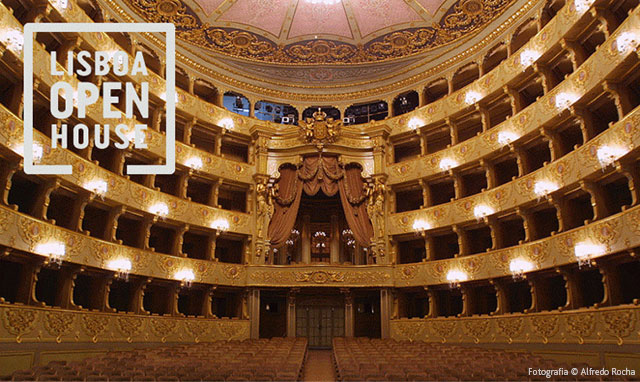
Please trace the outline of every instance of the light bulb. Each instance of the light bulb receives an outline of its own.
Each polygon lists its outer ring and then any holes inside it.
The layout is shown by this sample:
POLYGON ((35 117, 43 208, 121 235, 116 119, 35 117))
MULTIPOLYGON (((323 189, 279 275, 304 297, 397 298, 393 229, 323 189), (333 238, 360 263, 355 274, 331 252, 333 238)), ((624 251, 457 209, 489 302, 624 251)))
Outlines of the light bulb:
POLYGON ((419 232, 423 232, 432 228, 430 223, 428 221, 421 219, 416 219, 413 224, 413 228, 414 230, 419 232))
POLYGON ((522 51, 520 55, 520 62, 521 66, 525 69, 531 66, 541 55, 538 51, 533 50, 529 49, 525 49, 527 50, 522 51))
POLYGON ((497 138, 499 143, 503 145, 508 145, 515 141, 519 138, 519 135, 513 132, 509 131, 500 131, 497 138))
POLYGON ((411 129, 415 130, 424 125, 424 123, 421 118, 416 117, 412 117, 408 122, 408 127, 411 129))
POLYGON ((470 90, 465 95, 465 103, 472 105, 476 103, 482 98, 482 94, 476 91, 470 90))
POLYGON ((474 216, 478 219, 482 219, 488 216, 493 214, 495 212, 493 208, 487 205, 481 204, 483 205, 479 205, 474 208, 474 216))
POLYGON ((228 230, 230 226, 227 220, 223 218, 218 218, 211 223, 211 227, 217 231, 222 232, 224 232, 228 230))
POLYGON ((557 94, 555 97, 555 105, 559 110, 563 110, 569 107, 575 103, 578 99, 579 98, 577 94, 571 93, 564 92, 557 94))
POLYGON ((638 34, 631 32, 622 32, 616 39, 616 44, 617 48, 620 53, 624 53, 630 50, 635 48, 638 44, 638 34))
POLYGON ((620 158, 628 153, 628 149, 620 146, 613 146, 605 145, 597 149, 597 157, 603 169, 607 167, 620 158))
POLYGON ((227 130, 232 130, 235 126, 234 122, 232 118, 227 117, 220 120, 218 124, 222 127, 227 130))
POLYGON ((455 159, 451 158, 444 158, 440 161, 439 165, 440 169, 444 171, 447 171, 457 166, 459 164, 458 163, 455 159))
POLYGON ((20 52, 23 50, 24 42, 24 35, 20 30, 9 28, 10 29, 3 30, 0 34, 0 41, 2 41, 8 49, 16 52, 20 52))
POLYGON ((84 184, 84 188, 102 197, 105 195, 108 189, 108 185, 107 182, 101 179, 94 179, 96 180, 89 181, 84 184))
POLYGON ((174 278, 182 282, 184 286, 189 287, 194 280, 195 280, 195 276, 193 271, 192 270, 187 268, 183 268, 175 273, 174 278))
POLYGON ((549 181, 545 180, 540 180, 535 183, 534 188, 534 193, 539 197, 544 197, 553 192, 557 190, 558 190, 559 186, 554 182, 549 181))

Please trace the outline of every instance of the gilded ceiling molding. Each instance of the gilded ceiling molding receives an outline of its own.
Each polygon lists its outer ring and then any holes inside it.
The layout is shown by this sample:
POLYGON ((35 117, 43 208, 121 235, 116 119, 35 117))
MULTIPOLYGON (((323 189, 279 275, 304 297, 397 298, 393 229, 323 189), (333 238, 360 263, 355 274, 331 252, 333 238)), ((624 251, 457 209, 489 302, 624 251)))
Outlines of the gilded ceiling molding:
MULTIPOLYGON (((289 101, 312 102, 319 102, 349 100, 356 100, 381 94, 392 92, 428 78, 436 73, 442 72, 473 55, 491 43, 507 29, 529 12, 536 5, 541 4, 543 0, 529 0, 522 7, 486 36, 470 48, 423 72, 393 83, 372 89, 335 94, 305 94, 276 90, 253 84, 212 70, 210 65, 203 65, 200 60, 211 64, 208 58, 187 47, 181 47, 198 58, 198 62, 176 51, 176 59, 180 62, 215 81, 219 81, 233 87, 264 96, 289 101)), ((118 15, 120 22, 134 22, 138 21, 113 0, 99 0, 104 2, 113 13, 118 15)), ((369 82, 362 83, 315 86, 311 85, 287 84, 287 86, 308 89, 323 89, 328 90, 369 84, 369 82)), ((164 47, 164 42, 150 33, 141 34, 160 49, 164 47)), ((417 64, 405 70, 405 73, 424 65, 417 64)), ((243 73, 226 69, 233 74, 248 77, 243 73)), ((244 61, 252 61, 251 59, 244 57, 244 61)), ((256 78, 249 78, 258 81, 264 80, 256 78)), ((271 83, 276 86, 285 84, 271 83)))
POLYGON ((387 34, 362 45, 355 45, 337 41, 323 39, 299 42, 283 46, 251 32, 233 29, 213 27, 203 22, 190 7, 180 0, 131 0, 126 3, 140 16, 150 22, 170 22, 175 24, 178 38, 184 41, 215 52, 243 59, 250 59, 270 63, 305 64, 343 64, 376 62, 416 55, 458 40, 483 27, 505 11, 515 0, 458 0, 443 16, 439 22, 427 27, 408 29, 387 34))

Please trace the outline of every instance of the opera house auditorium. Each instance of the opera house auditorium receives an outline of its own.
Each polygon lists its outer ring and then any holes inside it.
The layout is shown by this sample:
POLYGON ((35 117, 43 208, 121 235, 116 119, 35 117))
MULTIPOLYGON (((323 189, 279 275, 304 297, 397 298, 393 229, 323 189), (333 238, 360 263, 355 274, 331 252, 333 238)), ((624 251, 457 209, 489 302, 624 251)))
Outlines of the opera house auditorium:
POLYGON ((637 0, 0 0, 0 381, 349 381, 640 380, 640 7, 637 0))

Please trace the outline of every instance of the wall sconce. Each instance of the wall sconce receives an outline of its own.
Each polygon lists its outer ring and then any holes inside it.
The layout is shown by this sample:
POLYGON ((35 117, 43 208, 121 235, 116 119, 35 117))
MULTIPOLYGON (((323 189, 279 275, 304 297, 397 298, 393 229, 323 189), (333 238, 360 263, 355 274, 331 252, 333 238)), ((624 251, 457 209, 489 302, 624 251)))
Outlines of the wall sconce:
POLYGON ((420 127, 424 125, 424 121, 421 119, 417 117, 412 117, 408 122, 407 126, 411 129, 413 130, 417 130, 420 127))
POLYGON ((130 143, 130 144, 137 145, 144 144, 146 139, 146 134, 144 131, 140 131, 140 133, 139 137, 137 137, 137 132, 135 128, 135 126, 132 126, 130 130, 128 130, 125 134, 126 137, 130 143), (139 138, 138 142, 135 138, 139 138))
POLYGON ((226 131, 233 130, 235 126, 235 124, 232 118, 227 117, 222 119, 221 119, 218 124, 226 130, 226 131))
MULTIPOLYGON (((177 104, 179 101, 178 91, 176 90, 174 93, 175 104, 177 104)), ((162 92, 160 96, 161 99, 166 102, 167 98, 167 96, 166 92, 162 92)))
POLYGON ((450 286, 452 289, 456 289, 460 287, 460 283, 468 280, 468 275, 464 272, 458 269, 453 269, 448 272, 446 276, 447 281, 449 281, 450 286))
POLYGON ((606 252, 606 246, 601 244, 596 244, 589 241, 584 241, 586 242, 581 242, 575 245, 574 250, 575 256, 578 261, 579 267, 590 266, 594 258, 604 255, 606 252))
POLYGON ((62 10, 67 8, 68 6, 68 0, 54 0, 53 3, 54 7, 59 10, 62 10))
POLYGON ((559 189, 559 186, 555 183, 550 181, 544 180, 540 180, 535 183, 534 188, 534 192, 538 197, 539 198, 546 197, 551 193, 559 189))
POLYGON ((216 236, 220 234, 229 230, 230 226, 227 220, 223 218, 216 218, 211 224, 211 228, 213 228, 216 232, 216 236))
MULTIPOLYGON (((42 160, 43 156, 43 147, 39 144, 35 142, 33 142, 32 149, 32 155, 33 161, 34 163, 38 163, 42 160)), ((24 144, 22 143, 14 146, 13 150, 17 153, 23 157, 24 157, 24 144)))
POLYGON ((159 202, 154 204, 149 208, 149 210, 152 214, 157 215, 162 218, 166 217, 168 215, 169 211, 168 207, 165 203, 159 202))
POLYGON ((38 254, 47 256, 47 260, 45 261, 45 265, 52 265, 58 267, 62 264, 62 260, 66 253, 66 248, 65 244, 60 242, 54 241, 43 243, 37 245, 34 250, 38 254))
POLYGON ((183 268, 175 273, 174 277, 175 279, 180 281, 181 282, 180 286, 183 287, 189 288, 192 284, 195 279, 195 277, 194 273, 191 269, 185 268, 183 268))
POLYGON ((291 231, 289 238, 287 239, 285 243, 289 246, 292 247, 299 238, 300 237, 300 233, 297 229, 293 228, 291 231))
POLYGON ((195 170, 200 170, 203 166, 203 162, 201 158, 196 156, 192 156, 186 160, 185 165, 195 170))
POLYGON ((342 232, 342 238, 343 240, 349 248, 355 248, 356 242, 351 229, 344 229, 342 232))
POLYGON ((616 39, 616 43, 617 49, 620 53, 624 53, 630 50, 635 49, 638 44, 639 39, 637 33, 631 32, 622 32, 616 39))
POLYGON ((587 11, 595 1, 596 0, 575 0, 574 2, 575 8, 578 13, 583 13, 587 11))
POLYGON ((509 268, 512 274, 514 280, 522 280, 526 278, 524 274, 531 271, 535 268, 533 263, 529 261, 522 258, 518 258, 511 260, 509 268))
POLYGON ((108 190, 108 186, 107 182, 101 179, 96 179, 87 182, 84 184, 84 188, 103 198, 108 190))
POLYGON ((491 207, 487 205, 483 204, 479 205, 474 208, 474 215, 476 219, 480 220, 484 219, 490 215, 494 214, 495 210, 491 207))
POLYGON ((416 219, 413 224, 413 227, 412 227, 415 231, 423 236, 425 235, 426 231, 432 228, 431 224, 427 221, 422 219, 416 219))
POLYGON ((465 101, 468 105, 472 105, 476 103, 482 98, 482 94, 476 91, 472 90, 469 90, 465 95, 465 101))
POLYGON ((519 137, 519 135, 513 132, 509 131, 500 131, 498 134, 497 139, 499 144, 504 145, 509 145, 513 142, 517 140, 519 137))
POLYGON ((536 61, 540 58, 541 54, 537 51, 529 49, 525 49, 527 50, 522 51, 520 55, 520 64, 523 68, 523 70, 525 70, 529 67, 536 61))
POLYGON ((440 169, 444 171, 448 171, 457 166, 458 166, 458 162, 455 159, 451 158, 442 158, 439 164, 440 169))
POLYGON ((606 145, 601 147, 597 151, 597 157, 603 170, 610 165, 623 156, 627 154, 629 150, 623 147, 619 146, 612 146, 606 145))
POLYGON ((8 28, 3 31, 0 35, 0 41, 10 50, 16 52, 22 52, 24 44, 24 36, 21 31, 16 29, 8 28))
POLYGON ((573 93, 561 92, 562 93, 558 93, 555 97, 555 105, 557 109, 562 110, 563 110, 569 107, 575 103, 578 100, 579 96, 573 93))
POLYGON ((132 264, 130 260, 125 258, 115 259, 110 261, 107 265, 108 268, 116 272, 116 277, 124 280, 128 280, 129 273, 132 267, 132 264))
POLYGON ((326 233, 322 231, 318 231, 314 233, 313 237, 316 242, 315 247, 319 249, 323 249, 327 247, 327 242, 328 238, 326 233))

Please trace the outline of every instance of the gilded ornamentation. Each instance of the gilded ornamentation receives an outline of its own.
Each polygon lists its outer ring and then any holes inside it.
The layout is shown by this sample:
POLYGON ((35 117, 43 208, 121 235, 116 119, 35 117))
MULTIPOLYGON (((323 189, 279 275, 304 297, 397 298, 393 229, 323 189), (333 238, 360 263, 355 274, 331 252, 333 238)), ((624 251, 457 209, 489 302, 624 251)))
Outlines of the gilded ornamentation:
POLYGON ((171 334, 175 330, 177 325, 177 321, 169 319, 157 318, 153 318, 151 321, 151 328, 154 333, 161 337, 161 341, 164 342, 166 341, 166 337, 171 334))
POLYGON ((470 336, 474 338, 474 342, 478 343, 480 338, 484 337, 490 329, 490 320, 469 320, 464 322, 463 327, 465 332, 470 336))
POLYGON ((227 265, 224 269, 224 274, 228 279, 235 280, 239 279, 242 272, 242 267, 233 265, 227 265))
POLYGON ((140 317, 118 317, 117 322, 117 326, 119 330, 122 334, 126 336, 128 342, 131 342, 133 337, 139 333, 142 329, 144 320, 140 317))
POLYGON ((567 317, 567 323, 569 332, 573 335, 577 337, 580 344, 584 343, 584 338, 590 336, 595 329, 595 317, 594 313, 585 313, 581 314, 571 315, 567 317))
POLYGON ((55 337, 56 337, 56 342, 61 342, 61 336, 65 333, 73 326, 75 317, 72 313, 68 312, 52 312, 54 311, 45 313, 45 327, 48 333, 55 337))
POLYGON ((88 335, 92 337, 92 342, 97 342, 99 335, 105 331, 109 321, 108 317, 104 316, 96 315, 84 315, 82 318, 82 328, 88 335))
POLYGON ((635 328, 636 316, 633 311, 628 310, 626 311, 618 311, 604 312, 603 315, 605 326, 607 331, 618 339, 618 345, 623 345, 623 339, 631 334, 635 328))
POLYGON ((524 319, 521 317, 517 318, 508 318, 502 319, 497 321, 497 325, 501 333, 505 335, 508 339, 509 343, 522 332, 523 328, 524 319))
POLYGON ((329 282, 344 282, 345 276, 344 272, 318 271, 312 271, 308 272, 294 272, 296 282, 308 282, 316 284, 323 284, 329 282))
POLYGON ((379 178, 375 178, 372 184, 367 188, 366 195, 368 197, 367 206, 367 212, 371 220, 375 232, 375 236, 379 238, 384 237, 384 205, 387 188, 383 181, 379 178))
POLYGON ((336 121, 331 117, 327 117, 326 113, 320 109, 313 113, 313 118, 308 118, 299 121, 301 135, 306 142, 315 144, 320 147, 326 143, 334 143, 340 133, 342 126, 342 121, 336 121))
POLYGON ((443 339, 444 343, 448 338, 452 338, 455 332, 457 326, 455 321, 451 320, 434 320, 429 323, 432 330, 443 339))
POLYGON ((272 63, 355 63, 376 62, 416 55, 455 41, 478 30, 502 13, 513 2, 508 0, 481 1, 477 0, 460 0, 451 6, 439 21, 430 26, 421 28, 413 28, 392 32, 374 39, 361 46, 333 40, 319 39, 296 42, 288 45, 281 45, 254 33, 235 29, 215 27, 204 23, 191 8, 179 0, 128 0, 130 7, 148 22, 170 22, 176 24, 176 36, 183 41, 230 56, 272 63))
POLYGON ((543 343, 547 343, 549 338, 556 334, 559 327, 558 322, 559 320, 557 315, 549 315, 545 316, 533 317, 531 321, 533 332, 538 335, 542 337, 543 343))
POLYGON ((22 340, 22 336, 32 330, 38 314, 35 310, 19 309, 6 309, 4 312, 3 319, 4 325, 10 334, 16 335, 16 342, 20 343, 22 340))

